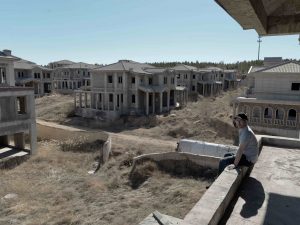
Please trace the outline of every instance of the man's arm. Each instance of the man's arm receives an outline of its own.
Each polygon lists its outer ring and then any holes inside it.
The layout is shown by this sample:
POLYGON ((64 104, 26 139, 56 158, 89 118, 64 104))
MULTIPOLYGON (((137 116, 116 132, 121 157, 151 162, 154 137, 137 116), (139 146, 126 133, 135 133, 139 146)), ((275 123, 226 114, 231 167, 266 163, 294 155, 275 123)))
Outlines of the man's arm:
POLYGON ((239 162, 241 158, 243 153, 246 146, 246 143, 241 143, 239 146, 236 156, 234 161, 234 165, 237 167, 239 162))

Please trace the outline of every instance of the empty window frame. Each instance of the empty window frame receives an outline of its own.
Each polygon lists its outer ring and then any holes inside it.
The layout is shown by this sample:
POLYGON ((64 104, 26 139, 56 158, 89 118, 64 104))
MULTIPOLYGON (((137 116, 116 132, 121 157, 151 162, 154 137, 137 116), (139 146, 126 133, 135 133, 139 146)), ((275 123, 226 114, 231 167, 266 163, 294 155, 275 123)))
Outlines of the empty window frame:
POLYGON ((27 112, 26 107, 26 97, 24 96, 19 96, 21 97, 17 97, 17 114, 19 115, 23 115, 27 113, 26 110, 27 112))
POLYGON ((294 120, 292 121, 296 120, 297 113, 295 109, 290 109, 288 112, 288 120, 294 120))
POLYGON ((300 83, 292 83, 291 88, 292 91, 299 91, 300 89, 300 83))
POLYGON ((134 93, 132 96, 132 103, 134 104, 136 100, 135 97, 134 93))
POLYGON ((164 84, 167 84, 168 80, 167 77, 164 77, 164 84))
POLYGON ((134 84, 135 84, 135 77, 132 77, 131 79, 131 83, 134 84))
POLYGON ((108 83, 112 84, 113 82, 113 76, 112 75, 108 75, 108 83))
POLYGON ((148 80, 149 83, 147 84, 152 85, 153 81, 154 80, 150 77, 148 80))
POLYGON ((112 104, 113 100, 113 94, 109 94, 109 102, 111 102, 112 104))
POLYGON ((121 75, 120 77, 119 75, 118 79, 118 83, 121 84, 123 80, 121 75))

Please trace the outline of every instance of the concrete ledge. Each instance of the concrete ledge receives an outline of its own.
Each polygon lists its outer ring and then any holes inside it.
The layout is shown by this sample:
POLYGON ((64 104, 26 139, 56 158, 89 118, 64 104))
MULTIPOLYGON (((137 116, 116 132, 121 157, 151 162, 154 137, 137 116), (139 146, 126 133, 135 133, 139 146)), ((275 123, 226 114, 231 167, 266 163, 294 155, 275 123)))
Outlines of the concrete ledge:
MULTIPOLYGON (((204 225, 208 224, 211 225, 218 224, 223 216, 225 211, 235 195, 236 192, 244 178, 246 174, 250 172, 251 168, 244 167, 234 170, 230 170, 229 171, 227 167, 224 171, 215 181, 189 213, 185 217, 183 222, 179 225, 200 225, 198 224, 204 225)), ((264 145, 269 145, 279 147, 291 148, 295 148, 300 149, 300 140, 298 139, 289 138, 273 136, 257 135, 258 143, 260 151, 264 145)))
POLYGON ((189 161, 195 163, 196 165, 208 168, 214 169, 218 169, 218 167, 220 159, 219 157, 214 157, 210 156, 193 154, 189 153, 175 152, 168 152, 164 153, 155 153, 142 155, 134 158, 133 163, 132 172, 135 168, 136 164, 138 164, 148 160, 153 160, 151 161, 159 162, 167 160, 182 161, 189 161))
POLYGON ((260 135, 262 136, 257 136, 258 139, 261 139, 262 144, 261 145, 271 146, 285 148, 291 148, 300 149, 300 139, 289 138, 283 137, 274 136, 260 135))
POLYGON ((249 168, 244 167, 238 169, 228 170, 227 167, 224 171, 216 180, 212 185, 205 193, 192 209, 185 217, 183 222, 179 225, 202 225, 207 224, 211 225, 214 224, 218 224, 222 217, 223 217, 224 213, 234 196, 249 168))

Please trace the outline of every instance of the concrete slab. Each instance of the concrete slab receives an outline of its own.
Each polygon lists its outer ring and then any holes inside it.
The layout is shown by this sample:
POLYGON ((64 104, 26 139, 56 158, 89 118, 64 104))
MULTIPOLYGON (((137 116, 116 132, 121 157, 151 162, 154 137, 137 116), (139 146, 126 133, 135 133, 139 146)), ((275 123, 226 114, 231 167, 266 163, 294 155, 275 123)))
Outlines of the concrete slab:
POLYGON ((296 149, 290 149, 270 147, 264 146, 258 161, 255 166, 249 178, 246 178, 241 187, 240 190, 238 199, 226 224, 261 224, 280 225, 284 224, 295 225, 300 225, 300 216, 299 212, 300 204, 300 150, 296 149))
POLYGON ((174 217, 162 214, 157 211, 156 211, 152 213, 142 221, 139 225, 177 225, 183 220, 174 217))
POLYGON ((5 158, 9 158, 18 157, 24 156, 29 154, 30 153, 26 151, 22 151, 8 147, 3 147, 5 148, 0 148, 0 160, 5 158))

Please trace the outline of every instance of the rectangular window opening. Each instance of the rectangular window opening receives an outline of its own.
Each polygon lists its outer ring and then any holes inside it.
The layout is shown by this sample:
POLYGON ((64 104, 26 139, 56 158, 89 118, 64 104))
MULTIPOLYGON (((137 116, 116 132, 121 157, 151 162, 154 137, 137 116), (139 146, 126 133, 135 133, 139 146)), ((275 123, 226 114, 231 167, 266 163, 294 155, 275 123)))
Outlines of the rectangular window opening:
POLYGON ((26 97, 24 96, 20 96, 22 97, 17 97, 17 111, 18 115, 22 115, 27 113, 26 110, 26 97))

